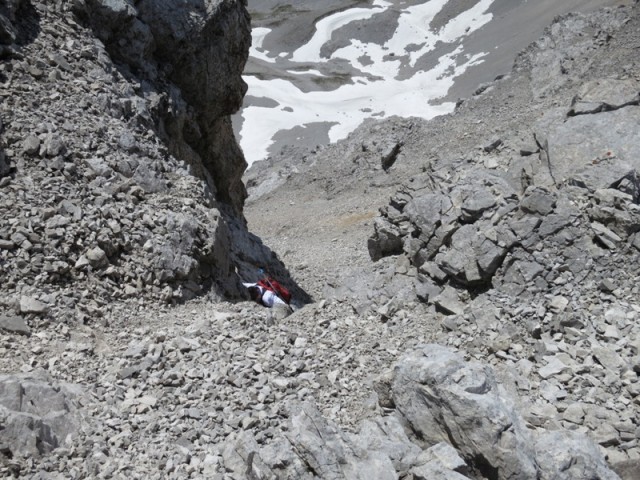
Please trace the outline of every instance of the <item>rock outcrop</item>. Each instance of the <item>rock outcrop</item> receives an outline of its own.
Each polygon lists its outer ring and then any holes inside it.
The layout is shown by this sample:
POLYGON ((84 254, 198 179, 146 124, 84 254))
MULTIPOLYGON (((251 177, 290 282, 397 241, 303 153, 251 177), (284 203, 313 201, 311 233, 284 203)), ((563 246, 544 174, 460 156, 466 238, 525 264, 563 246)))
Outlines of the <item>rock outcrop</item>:
POLYGON ((86 323, 103 314, 113 300, 181 301, 210 290, 216 295, 241 296, 240 278, 234 270, 239 265, 245 273, 262 264, 286 277, 284 267, 259 239, 248 233, 242 213, 245 191, 241 179, 246 163, 231 131, 229 115, 239 107, 246 86, 240 77, 250 43, 249 17, 241 0, 179 2, 78 0, 73 2, 6 2, 0 11, 4 62, 0 65, 0 136, 0 274, 4 280, 0 305, 17 313, 54 317, 62 312, 86 323), (38 313, 21 309, 19 299, 26 296, 48 306, 38 313))
POLYGON ((55 382, 44 373, 38 375, 0 375, 0 417, 3 427, 0 431, 0 451, 4 458, 10 458, 21 456, 38 456, 52 452, 55 448, 70 447, 81 423, 78 399, 84 395, 80 386, 55 382))
POLYGON ((287 433, 261 446, 251 435, 244 433, 231 440, 223 456, 225 468, 237 475, 247 474, 251 478, 324 478, 328 479, 369 478, 455 479, 474 478, 525 479, 573 479, 596 478, 613 480, 619 478, 607 465, 596 445, 585 436, 577 433, 528 429, 512 398, 497 382, 495 373, 487 366, 465 362, 461 356, 446 348, 436 345, 424 345, 399 360, 392 374, 381 378, 381 396, 391 399, 392 403, 387 416, 364 421, 355 435, 342 431, 336 425, 322 417, 313 405, 305 404, 292 407, 287 433))
POLYGON ((241 78, 250 45, 250 28, 248 14, 242 2, 229 0, 176 2, 153 0, 133 3, 125 0, 105 2, 98 0, 74 1, 74 12, 92 27, 98 38, 104 42, 107 51, 118 64, 126 68, 125 76, 149 82, 161 96, 159 100, 167 105, 159 110, 160 118, 156 119, 156 129, 163 133, 163 140, 168 143, 170 152, 178 158, 188 158, 191 150, 200 158, 192 160, 196 169, 201 164, 214 183, 217 196, 240 213, 246 196, 241 177, 246 167, 246 163, 233 134, 229 116, 240 108, 247 87, 241 78))

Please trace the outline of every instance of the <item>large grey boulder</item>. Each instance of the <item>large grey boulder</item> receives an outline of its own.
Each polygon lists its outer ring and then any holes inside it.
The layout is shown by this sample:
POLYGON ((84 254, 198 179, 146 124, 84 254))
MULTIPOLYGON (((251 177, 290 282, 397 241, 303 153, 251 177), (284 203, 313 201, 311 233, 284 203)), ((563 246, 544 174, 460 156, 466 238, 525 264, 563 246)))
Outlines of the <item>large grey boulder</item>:
POLYGON ((81 394, 80 387, 69 384, 62 384, 54 381, 46 375, 0 375, 0 423, 3 427, 0 431, 0 444, 15 457, 37 456, 48 453, 56 448, 69 444, 78 430, 81 421, 75 401, 81 394))
POLYGON ((402 358, 394 368, 391 391, 396 408, 425 447, 448 441, 455 448, 470 467, 486 478, 507 479, 550 479, 618 478, 607 466, 596 445, 584 436, 558 432, 537 434, 528 429, 513 399, 496 379, 496 375, 489 366, 465 362, 463 357, 444 347, 433 344, 422 346, 402 358))
POLYGON ((539 434, 535 445, 540 473, 540 478, 563 480, 576 480, 588 478, 609 479, 613 480, 618 479, 618 475, 611 470, 606 463, 598 446, 593 442, 583 435, 568 431, 550 431, 539 434))
POLYGON ((534 430, 528 428, 514 399, 488 365, 466 362, 461 355, 440 345, 423 345, 399 359, 393 371, 379 378, 375 388, 389 415, 383 417, 375 416, 361 422, 354 433, 348 433, 323 416, 314 404, 308 402, 291 404, 286 430, 272 439, 259 441, 248 431, 229 436, 222 458, 224 468, 233 478, 247 476, 258 479, 282 478, 363 479, 393 479, 398 478, 459 480, 469 478, 553 480, 618 479, 617 475, 609 469, 597 445, 578 432, 534 430))
POLYGON ((351 443, 349 437, 323 418, 316 409, 308 406, 303 406, 292 414, 291 422, 292 430, 287 436, 305 464, 309 465, 316 474, 322 478, 330 479, 351 478, 368 478, 391 479, 396 478, 396 472, 390 457, 382 452, 375 452, 363 447, 367 447, 363 443, 374 439, 374 430, 370 430, 370 437, 360 438, 361 442, 351 443))
MULTIPOLYGON (((640 107, 631 105, 615 110, 586 115, 579 115, 563 119, 555 119, 548 124, 542 123, 537 130, 536 137, 543 149, 542 154, 541 165, 548 167, 548 177, 543 170, 533 178, 537 184, 550 186, 546 178, 558 185, 570 181, 572 177, 590 166, 602 163, 609 166, 615 164, 617 169, 621 169, 620 179, 631 170, 640 170, 640 107)), ((598 188, 608 188, 611 180, 607 175, 598 188)))
POLYGON ((13 315, 9 315, 0 314, 0 331, 4 331, 15 334, 29 336, 31 335, 31 331, 26 323, 22 317, 13 315))
POLYGON ((535 453, 531 436, 511 399, 497 382, 493 371, 488 367, 477 364, 466 364, 462 357, 443 347, 436 345, 426 345, 404 357, 395 367, 391 387, 394 402, 398 411, 427 446, 445 441, 449 442, 481 473, 492 478, 536 478, 535 453))

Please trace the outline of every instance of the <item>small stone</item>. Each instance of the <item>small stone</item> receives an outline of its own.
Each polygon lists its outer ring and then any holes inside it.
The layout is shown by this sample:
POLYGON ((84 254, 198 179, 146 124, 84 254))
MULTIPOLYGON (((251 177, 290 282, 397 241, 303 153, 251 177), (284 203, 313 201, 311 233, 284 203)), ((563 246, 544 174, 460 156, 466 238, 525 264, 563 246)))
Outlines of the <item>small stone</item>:
POLYGON ((202 414, 199 408, 189 408, 186 413, 188 413, 185 415, 190 418, 195 419, 197 420, 202 418, 202 414))
POLYGON ((126 285, 124 289, 124 292, 126 296, 130 297, 135 295, 138 291, 136 288, 130 285, 126 285))
POLYGON ((445 442, 441 442, 424 451, 419 455, 416 463, 421 464, 426 464, 433 461, 436 461, 449 470, 454 471, 460 471, 466 468, 466 464, 457 451, 452 446, 445 442))
POLYGON ((23 313, 43 314, 50 310, 48 306, 42 302, 32 297, 22 296, 20 300, 20 312, 23 313))
POLYGON ((39 68, 35 66, 32 65, 28 67, 28 71, 34 78, 39 79, 44 75, 44 72, 39 68))
POLYGON ((138 145, 134 136, 129 132, 125 132, 118 138, 118 145, 124 150, 129 153, 137 152, 138 148, 138 145))
POLYGON ((606 423, 601 423, 590 435, 596 442, 605 447, 610 446, 618 445, 620 442, 619 434, 617 430, 611 425, 606 423))
POLYGON ((593 356, 596 361, 609 370, 617 373, 624 364, 622 358, 614 351, 608 348, 597 347, 593 349, 593 356))
POLYGON ((272 381, 272 382, 275 387, 284 390, 288 388, 290 384, 289 380, 285 378, 277 378, 272 381))
POLYGON ((483 146, 483 148, 484 152, 489 153, 493 152, 495 150, 503 144, 502 140, 498 138, 492 138, 488 143, 483 146))
POLYGON ((10 250, 16 247, 15 243, 13 241, 9 240, 0 239, 0 250, 10 250))
POLYGON ((90 265, 90 263, 88 259, 85 255, 81 255, 76 262, 75 265, 74 265, 76 269, 79 269, 88 265, 90 265))
POLYGON ((609 278, 606 278, 601 281, 599 285, 599 289, 604 292, 609 293, 613 292, 616 288, 616 284, 614 283, 613 279, 609 278))
POLYGON ((616 244, 622 240, 618 235, 611 230, 605 226, 598 222, 592 222, 591 227, 594 232, 599 240, 608 248, 614 248, 616 244))
POLYGON ((464 312, 464 305, 459 299, 457 291, 453 288, 447 286, 434 300, 434 304, 441 309, 447 314, 451 314, 460 315, 464 312))
POLYGON ((241 423, 244 430, 246 430, 253 427, 258 424, 258 420, 254 417, 250 416, 251 417, 247 417, 243 418, 241 423))
POLYGON ((100 247, 96 247, 86 252, 86 257, 90 264, 94 267, 98 267, 106 265, 108 261, 106 254, 100 247))
POLYGON ((64 142, 59 136, 55 135, 48 135, 45 139, 42 146, 44 151, 44 154, 48 157, 54 157, 63 153, 66 147, 64 142))
POLYGON ((620 337, 620 333, 616 327, 612 325, 607 325, 604 334, 603 334, 605 338, 608 338, 614 340, 618 340, 620 337))
POLYGON ((303 337, 300 337, 296 338, 294 345, 295 348, 304 348, 307 344, 307 339, 303 337))
POLYGON ((568 406, 563 413, 563 419, 574 424, 581 425, 585 416, 585 412, 583 408, 580 404, 575 403, 568 406))
POLYGON ((17 316, 0 316, 0 329, 13 333, 16 333, 21 335, 30 336, 31 332, 29 328, 21 317, 17 316))
POLYGON ((556 356, 549 356, 544 358, 547 362, 547 365, 541 368, 538 372, 543 379, 547 379, 551 377, 555 376, 567 370, 569 367, 556 356))
POLYGON ((72 71, 73 69, 69 63, 64 57, 62 54, 58 53, 54 53, 54 54, 49 55, 49 60, 50 58, 51 63, 57 66, 66 71, 72 71))
POLYGON ((22 145, 24 153, 30 155, 35 155, 39 152, 40 146, 40 140, 35 135, 30 135, 25 138, 22 145))
POLYGON ((545 216, 549 214, 554 210, 556 201, 555 197, 551 193, 544 189, 537 187, 529 187, 520 203, 520 207, 524 212, 545 216))
POLYGON ((568 299, 562 296, 556 296, 551 299, 549 304, 549 308, 552 312, 556 313, 563 312, 567 307, 569 302, 568 299))

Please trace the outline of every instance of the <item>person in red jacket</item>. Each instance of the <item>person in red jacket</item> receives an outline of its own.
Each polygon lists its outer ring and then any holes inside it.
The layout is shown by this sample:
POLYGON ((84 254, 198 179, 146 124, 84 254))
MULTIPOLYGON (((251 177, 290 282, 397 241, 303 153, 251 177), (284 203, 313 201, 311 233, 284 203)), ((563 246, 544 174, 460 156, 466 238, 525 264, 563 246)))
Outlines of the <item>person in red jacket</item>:
POLYGON ((260 304, 267 307, 272 307, 277 304, 287 305, 285 301, 280 298, 276 293, 256 283, 252 284, 248 283, 243 284, 247 287, 249 294, 250 298, 260 304))
POLYGON ((242 283, 247 288, 251 299, 267 307, 272 307, 277 304, 289 306, 291 299, 291 293, 277 281, 271 277, 264 274, 264 273, 261 269, 260 272, 264 277, 256 283, 242 283))

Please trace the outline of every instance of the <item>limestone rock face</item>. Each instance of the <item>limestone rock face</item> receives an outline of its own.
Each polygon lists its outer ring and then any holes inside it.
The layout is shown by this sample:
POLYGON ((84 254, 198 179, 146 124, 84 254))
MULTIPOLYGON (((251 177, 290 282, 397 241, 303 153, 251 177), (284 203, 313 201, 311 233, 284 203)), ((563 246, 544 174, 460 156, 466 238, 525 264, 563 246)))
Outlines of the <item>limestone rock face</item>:
POLYGON ((392 388, 394 402, 398 410, 427 445, 448 441, 458 448, 464 458, 476 463, 476 467, 486 476, 492 471, 497 478, 537 478, 531 439, 521 418, 505 392, 501 390, 491 370, 482 366, 466 365, 462 359, 445 348, 435 345, 428 345, 408 355, 395 367, 392 388))
POLYGON ((212 177, 219 197, 240 212, 247 193, 240 179, 247 165, 233 135, 229 118, 240 106, 247 87, 241 77, 250 44, 250 29, 249 18, 242 1, 236 0, 217 0, 177 2, 162 0, 147 0, 133 3, 126 0, 75 0, 75 10, 79 16, 85 17, 114 59, 125 64, 132 74, 155 83, 169 82, 177 87, 182 98, 175 98, 178 93, 171 85, 165 85, 166 93, 176 104, 163 121, 169 123, 166 127, 172 134, 172 149, 176 151, 191 148, 199 154, 206 170, 212 177))
MULTIPOLYGON (((520 193, 507 174, 480 169, 453 182, 438 182, 428 175, 424 185, 440 184, 436 189, 429 186, 404 187, 382 211, 383 215, 375 220, 375 230, 368 243, 371 258, 378 261, 382 256, 404 254, 418 271, 423 284, 450 283, 468 288, 493 286, 503 291, 516 294, 533 284, 540 290, 549 284, 548 265, 543 257, 556 256, 576 278, 583 278, 589 271, 592 256, 599 261, 598 246, 609 250, 633 243, 640 228, 640 218, 636 202, 639 194, 637 155, 624 153, 636 144, 637 126, 633 118, 638 107, 629 106, 615 113, 622 115, 614 124, 619 125, 606 143, 603 138, 590 147, 584 141, 584 130, 572 124, 575 129, 565 130, 562 137, 554 135, 555 143, 547 142, 548 148, 558 152, 564 147, 585 150, 575 154, 565 151, 553 155, 557 160, 544 159, 525 162, 524 171, 530 171, 535 185, 523 184, 520 193), (620 158, 589 162, 583 161, 596 153, 595 145, 625 145, 620 158), (389 248, 391 237, 397 248, 389 248), (545 246, 544 255, 539 252, 541 244, 545 246), (554 170, 558 184, 554 183, 554 170)), ((547 157, 546 149, 540 155, 547 157)))

